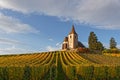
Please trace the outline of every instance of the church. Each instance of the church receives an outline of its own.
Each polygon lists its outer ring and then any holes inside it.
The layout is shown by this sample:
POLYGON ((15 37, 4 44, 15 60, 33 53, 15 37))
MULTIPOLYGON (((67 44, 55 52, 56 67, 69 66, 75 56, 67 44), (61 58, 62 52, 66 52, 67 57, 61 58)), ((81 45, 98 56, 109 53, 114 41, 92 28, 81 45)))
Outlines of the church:
POLYGON ((64 38, 64 40, 62 44, 62 50, 69 50, 79 48, 85 48, 85 46, 79 41, 78 40, 78 35, 75 30, 74 26, 73 24, 72 29, 68 35, 68 36, 64 38))

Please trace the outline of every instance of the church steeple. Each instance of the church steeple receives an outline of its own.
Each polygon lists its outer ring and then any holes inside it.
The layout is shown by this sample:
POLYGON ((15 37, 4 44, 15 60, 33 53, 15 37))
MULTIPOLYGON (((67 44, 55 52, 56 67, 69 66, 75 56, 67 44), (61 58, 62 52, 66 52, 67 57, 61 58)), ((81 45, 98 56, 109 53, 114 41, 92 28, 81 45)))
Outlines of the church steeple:
POLYGON ((75 30, 74 25, 72 25, 72 29, 68 36, 68 41, 69 49, 74 49, 78 47, 78 36, 75 30))
POLYGON ((77 34, 75 30, 74 25, 72 25, 72 29, 70 33, 68 34, 77 34))
POLYGON ((72 29, 68 35, 69 36, 65 37, 63 42, 62 47, 63 50, 66 50, 71 49, 69 50, 73 49, 73 50, 80 47, 85 47, 82 43, 78 41, 78 35, 75 30, 74 25, 72 25, 72 29))

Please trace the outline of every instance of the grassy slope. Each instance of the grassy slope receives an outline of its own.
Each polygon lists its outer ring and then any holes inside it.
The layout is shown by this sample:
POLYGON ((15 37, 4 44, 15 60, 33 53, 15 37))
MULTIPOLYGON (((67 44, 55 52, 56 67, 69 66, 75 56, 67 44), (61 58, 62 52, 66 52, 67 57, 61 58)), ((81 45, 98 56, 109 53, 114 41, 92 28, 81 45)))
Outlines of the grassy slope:
MULTIPOLYGON (((62 66, 60 58, 60 53, 61 53, 63 52, 52 52, 52 56, 54 53, 55 55, 52 61, 52 65, 50 67, 49 71, 45 74, 43 79, 46 80, 68 80, 68 78, 62 68, 62 66), (56 56, 57 54, 55 53, 59 53, 58 55, 58 59, 56 61, 56 56), (57 67, 55 64, 57 61, 57 67)), ((0 56, 0 66, 1 66, 7 63, 8 64, 10 64, 6 66, 9 66, 11 63, 12 60, 12 63, 20 62, 20 64, 25 61, 26 64, 31 63, 31 61, 35 62, 41 60, 42 56, 41 59, 39 56, 50 53, 51 52, 45 53, 40 54, 42 53, 34 54, 26 54, 18 55, 14 55, 0 56), (19 60, 21 59, 22 61, 19 60), (19 61, 14 61, 17 60, 19 61), (32 60, 29 60, 30 59, 32 60)), ((79 54, 78 52, 78 54, 87 60, 94 63, 108 65, 119 65, 120 67, 120 57, 111 56, 107 55, 93 54, 79 54)), ((71 54, 68 52, 67 52, 67 53, 71 54)), ((48 59, 51 60, 51 59, 52 58, 48 59)), ((85 63, 81 64, 84 65, 84 64, 85 63)), ((43 61, 45 61, 44 59, 43 61)), ((81 68, 80 66, 79 68, 81 68)), ((114 70, 116 69, 112 69, 114 70)), ((115 72, 117 71, 113 71, 115 72)), ((118 68, 119 70, 119 67, 118 68)))
POLYGON ((94 54, 78 54, 81 56, 86 59, 95 63, 99 64, 112 65, 120 65, 120 57, 110 56, 106 55, 94 54))
MULTIPOLYGON (((120 65, 120 57, 117 57, 117 56, 111 56, 111 54, 107 54, 107 55, 100 55, 100 54, 83 54, 81 53, 81 54, 78 54, 84 58, 94 63, 97 63, 97 64, 106 64, 106 65, 120 65)), ((3 61, 2 63, 4 63, 5 60, 5 63, 9 63, 11 59, 12 60, 13 57, 19 57, 24 55, 24 56, 33 56, 36 55, 36 53, 35 54, 33 53, 33 54, 21 54, 21 55, 19 54, 19 55, 0 55, 0 64, 2 65, 1 63, 1 61, 3 61), (7 58, 8 60, 6 60, 7 58)), ((37 54, 40 54, 40 53, 37 53, 37 54)), ((48 52, 49 53, 49 52, 48 52)), ((59 60, 58 60, 59 61, 59 60)), ((59 63, 59 62, 58 62, 59 63)), ((59 65, 59 64, 58 65, 59 65)))

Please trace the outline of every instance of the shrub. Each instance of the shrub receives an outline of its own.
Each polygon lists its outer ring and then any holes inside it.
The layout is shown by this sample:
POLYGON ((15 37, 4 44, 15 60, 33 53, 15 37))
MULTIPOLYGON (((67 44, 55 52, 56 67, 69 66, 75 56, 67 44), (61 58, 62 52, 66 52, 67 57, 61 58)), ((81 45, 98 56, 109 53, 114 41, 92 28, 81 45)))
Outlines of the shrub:
POLYGON ((101 53, 120 53, 120 50, 115 48, 113 49, 106 49, 101 53))
POLYGON ((87 48, 81 48, 81 47, 77 49, 78 52, 83 53, 88 53, 89 51, 89 49, 87 48))

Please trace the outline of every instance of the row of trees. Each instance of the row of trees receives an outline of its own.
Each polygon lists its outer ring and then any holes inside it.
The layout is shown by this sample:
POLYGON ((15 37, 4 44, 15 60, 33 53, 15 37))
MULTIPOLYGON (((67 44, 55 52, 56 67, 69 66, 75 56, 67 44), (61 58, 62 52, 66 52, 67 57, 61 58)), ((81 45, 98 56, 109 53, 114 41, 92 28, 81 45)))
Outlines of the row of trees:
MULTIPOLYGON (((105 49, 103 45, 99 40, 98 42, 98 39, 95 33, 94 32, 90 32, 90 34, 88 40, 89 49, 95 51, 103 51, 105 49)), ((110 49, 117 49, 116 46, 117 44, 114 38, 112 37, 110 40, 110 49)))

